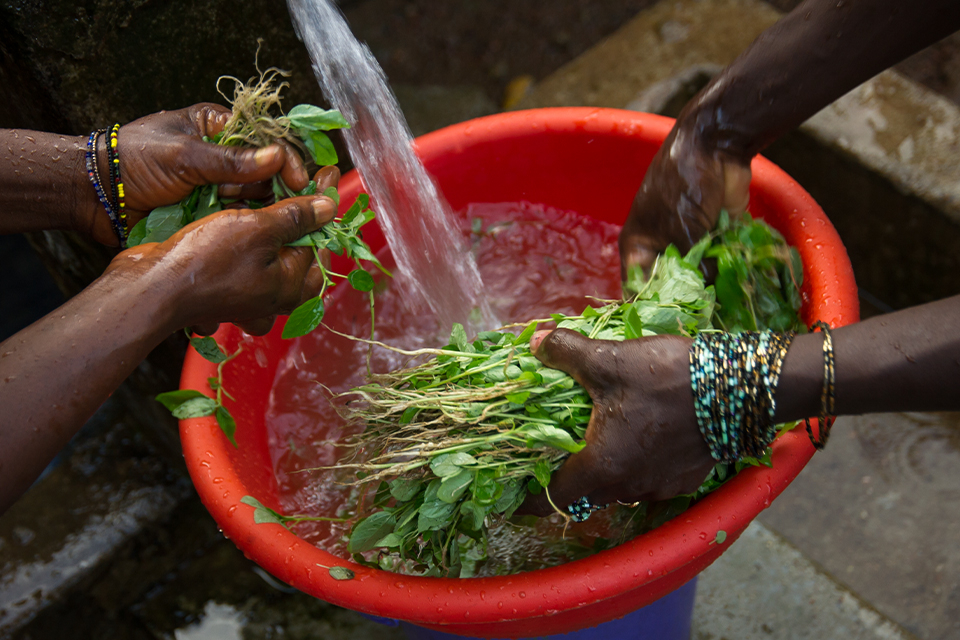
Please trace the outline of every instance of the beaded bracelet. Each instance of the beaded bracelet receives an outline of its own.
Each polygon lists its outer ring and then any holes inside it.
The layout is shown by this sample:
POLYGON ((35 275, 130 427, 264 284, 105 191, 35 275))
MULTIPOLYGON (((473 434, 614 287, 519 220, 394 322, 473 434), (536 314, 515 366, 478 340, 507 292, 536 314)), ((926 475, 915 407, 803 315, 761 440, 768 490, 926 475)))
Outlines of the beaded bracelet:
POLYGON ((762 457, 764 450, 777 434, 773 419, 775 412, 775 393, 786 354, 795 334, 764 331, 735 334, 721 333, 701 333, 693 342, 689 355, 695 414, 701 431, 715 460, 722 462, 732 462, 744 457, 762 457))
POLYGON ((823 336, 824 378, 824 383, 821 395, 821 412, 818 420, 819 430, 819 438, 814 436, 809 418, 805 419, 807 433, 816 450, 823 450, 829 437, 830 431, 836 419, 835 410, 835 362, 832 337, 829 325, 821 321, 816 321, 811 328, 819 328, 823 336))
POLYGON ((129 227, 127 221, 127 215, 125 207, 125 196, 120 167, 120 162, 118 150, 118 135, 120 128, 120 124, 116 123, 111 129, 107 147, 111 182, 111 189, 117 208, 123 233, 123 238, 120 245, 125 247, 126 239, 129 233, 129 227))
POLYGON ((125 237, 124 228, 117 215, 114 207, 105 193, 99 171, 99 163, 97 155, 97 141, 100 135, 106 134, 106 129, 98 129, 89 135, 85 157, 86 169, 88 174, 88 178, 93 186, 95 191, 111 222, 112 227, 123 248, 125 244, 125 237))

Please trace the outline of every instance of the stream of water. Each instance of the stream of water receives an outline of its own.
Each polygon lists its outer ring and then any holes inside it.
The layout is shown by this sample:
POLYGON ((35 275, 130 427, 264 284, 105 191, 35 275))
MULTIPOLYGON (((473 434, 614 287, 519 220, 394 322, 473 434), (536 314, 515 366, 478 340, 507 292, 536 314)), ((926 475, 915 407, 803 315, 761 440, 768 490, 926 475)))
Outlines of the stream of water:
POLYGON ((414 294, 434 312, 444 327, 458 322, 475 331, 494 328, 498 323, 485 297, 482 282, 475 261, 464 245, 451 210, 414 152, 412 135, 382 70, 369 49, 356 40, 339 10, 331 0, 288 0, 289 9, 299 36, 309 52, 315 73, 325 95, 333 107, 341 111, 353 128, 344 131, 346 144, 366 190, 372 197, 378 217, 399 270, 399 285, 407 292, 414 294))

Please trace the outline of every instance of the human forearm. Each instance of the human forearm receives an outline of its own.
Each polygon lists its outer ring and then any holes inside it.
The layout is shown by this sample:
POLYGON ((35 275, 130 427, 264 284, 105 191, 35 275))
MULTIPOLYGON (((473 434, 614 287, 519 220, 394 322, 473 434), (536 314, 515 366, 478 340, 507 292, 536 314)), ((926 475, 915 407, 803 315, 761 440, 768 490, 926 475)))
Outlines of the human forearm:
POLYGON ((930 0, 926 2, 904 2, 900 0, 807 0, 765 32, 709 85, 690 106, 702 144, 728 153, 737 160, 746 161, 769 144, 860 83, 924 47, 960 29, 960 4, 954 0, 930 0))
MULTIPOLYGON (((868 412, 960 410, 960 335, 956 330, 960 316, 960 295, 947 299, 877 317, 833 331, 836 372, 836 410, 838 415, 859 414, 868 412)), ((777 422, 784 422, 818 414, 823 380, 822 338, 819 334, 809 334, 796 339, 787 356, 777 392, 777 422)))
POLYGON ((178 326, 172 315, 175 296, 169 284, 152 277, 134 278, 115 272, 101 278, 62 307, 0 344, 0 456, 0 514, 33 482, 53 457, 152 349, 178 326))
MULTIPOLYGON (((87 178, 85 163, 86 138, 23 130, 0 130, 0 150, 6 149, 6 153, 0 154, 0 234, 56 229, 87 232, 99 206, 93 187, 87 178)), ((101 135, 100 146, 105 144, 101 135)))

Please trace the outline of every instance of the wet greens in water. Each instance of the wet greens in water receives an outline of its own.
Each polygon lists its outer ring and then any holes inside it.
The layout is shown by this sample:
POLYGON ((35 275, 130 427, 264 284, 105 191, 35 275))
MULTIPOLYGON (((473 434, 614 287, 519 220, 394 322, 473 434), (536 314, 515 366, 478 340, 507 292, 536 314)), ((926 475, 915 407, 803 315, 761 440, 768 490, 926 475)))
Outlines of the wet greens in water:
MULTIPOLYGON (((361 227, 375 218, 375 214, 368 206, 370 197, 361 193, 348 211, 319 230, 290 245, 312 247, 323 275, 322 290, 318 296, 307 301, 292 312, 283 332, 284 339, 304 336, 322 323, 324 312, 323 296, 333 283, 332 277, 346 278, 353 288, 363 292, 370 292, 372 315, 373 311, 373 278, 363 267, 360 260, 369 261, 389 276, 362 238, 361 227), (346 275, 333 273, 323 266, 317 252, 324 249, 353 260, 357 267, 346 275)), ((165 241, 186 225, 222 210, 237 201, 218 196, 218 185, 206 185, 197 188, 180 203, 154 209, 131 229, 127 244, 130 248, 144 243, 165 241)), ((337 163, 338 159, 332 143, 325 132, 350 126, 339 111, 322 109, 312 105, 296 105, 287 115, 273 119, 279 126, 289 128, 288 137, 300 141, 318 167, 337 163)), ((317 185, 313 180, 301 191, 292 191, 278 175, 272 181, 275 201, 290 197, 316 194, 317 185)), ((207 142, 230 146, 245 144, 250 139, 238 135, 225 137, 222 131, 207 142)), ((336 188, 331 187, 323 192, 339 205, 339 195, 336 188)), ((249 208, 260 208, 264 203, 249 201, 242 203, 249 208)))
MULTIPOLYGON (((586 308, 580 316, 557 315, 527 324, 519 336, 506 331, 485 331, 470 341, 462 327, 455 324, 447 346, 422 352, 433 358, 412 368, 372 376, 368 383, 340 397, 355 401, 346 406, 345 416, 366 426, 351 444, 359 453, 335 466, 356 473, 356 483, 369 487, 373 497, 349 535, 349 550, 358 563, 394 571, 431 576, 471 577, 488 554, 489 528, 511 517, 529 493, 541 493, 548 485, 552 474, 569 454, 580 450, 593 405, 588 393, 566 374, 543 366, 530 352, 529 339, 540 323, 551 322, 595 339, 619 340, 661 334, 693 335, 706 330, 803 329, 798 313, 802 275, 798 254, 769 226, 746 215, 732 222, 724 213, 715 231, 682 257, 672 246, 659 258, 648 280, 639 272, 631 274, 627 287, 634 292, 629 299, 586 308), (698 268, 702 258, 718 260, 717 286, 707 286, 698 268)), ((719 464, 695 494, 636 508, 646 526, 654 527, 685 510, 692 501, 714 490, 747 465, 770 465, 770 449, 762 459, 746 459, 732 465, 719 464)))

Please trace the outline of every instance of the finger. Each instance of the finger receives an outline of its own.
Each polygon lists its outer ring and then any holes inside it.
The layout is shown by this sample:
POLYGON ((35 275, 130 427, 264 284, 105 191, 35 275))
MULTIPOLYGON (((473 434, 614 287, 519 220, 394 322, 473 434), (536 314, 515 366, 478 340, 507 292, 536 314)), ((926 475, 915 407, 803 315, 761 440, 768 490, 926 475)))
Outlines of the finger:
POLYGON ((521 507, 522 511, 536 515, 544 516, 556 511, 555 507, 565 512, 565 507, 583 496, 588 496, 601 488, 602 477, 599 471, 602 467, 594 457, 594 447, 588 446, 581 451, 569 457, 561 468, 555 472, 547 489, 536 495, 529 495, 521 507))
POLYGON ((288 313, 304 302, 303 293, 307 276, 311 268, 315 263, 313 253, 306 247, 298 247, 294 248, 288 247, 280 251, 279 258, 281 277, 277 308, 279 313, 288 313))
POLYGON ((232 111, 225 106, 213 103, 205 103, 199 106, 202 114, 201 133, 208 137, 212 137, 221 132, 232 114, 232 111))
POLYGON ((746 210, 749 200, 749 187, 752 175, 750 167, 733 162, 725 162, 722 166, 724 182, 724 199, 723 206, 732 215, 739 214, 746 210))
POLYGON ((330 197, 320 196, 302 196, 284 200, 258 211, 263 216, 267 216, 275 226, 277 234, 281 244, 286 244, 294 241, 318 229, 334 218, 337 210, 336 205, 330 197))
POLYGON ((315 175, 314 180, 317 185, 317 193, 322 194, 328 188, 333 187, 337 187, 341 174, 339 169, 334 165, 322 167, 315 175))
POLYGON ((319 295, 323 285, 324 279, 324 275, 322 269, 314 262, 309 267, 305 278, 301 292, 300 305, 308 300, 319 295))
POLYGON ((248 199, 260 200, 268 198, 272 193, 272 185, 268 181, 246 184, 223 184, 218 187, 218 194, 223 198, 250 200, 248 199))
POLYGON ((309 176, 304 165, 302 158, 295 148, 290 144, 282 140, 278 142, 284 153, 284 163, 280 171, 280 176, 286 185, 292 190, 298 192, 306 188, 309 182, 309 176))
MULTIPOLYGON (((592 340, 575 331, 567 329, 556 329, 544 335, 537 336, 543 332, 537 332, 531 339, 531 351, 546 366, 566 372, 570 375, 593 396, 598 371, 597 364, 597 356, 603 357, 608 348, 605 342, 592 340)), ((599 399, 594 397, 595 402, 599 399)))
POLYGON ((621 280, 626 281, 632 270, 636 268, 642 269, 644 276, 648 277, 660 251, 648 237, 634 235, 628 235, 622 231, 620 239, 621 269, 621 280))
POLYGON ((219 329, 219 323, 202 323, 204 324, 197 325, 190 328, 191 331, 196 334, 204 337, 212 335, 219 329))
POLYGON ((245 184, 266 181, 278 173, 285 166, 286 158, 284 150, 276 144, 258 149, 243 148, 210 144, 191 138, 191 143, 184 152, 183 165, 193 169, 199 182, 206 184, 245 184))
POLYGON ((251 321, 239 322, 235 324, 247 334, 253 336, 263 336, 270 332, 276 320, 276 315, 272 315, 263 318, 259 318, 251 321))

